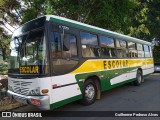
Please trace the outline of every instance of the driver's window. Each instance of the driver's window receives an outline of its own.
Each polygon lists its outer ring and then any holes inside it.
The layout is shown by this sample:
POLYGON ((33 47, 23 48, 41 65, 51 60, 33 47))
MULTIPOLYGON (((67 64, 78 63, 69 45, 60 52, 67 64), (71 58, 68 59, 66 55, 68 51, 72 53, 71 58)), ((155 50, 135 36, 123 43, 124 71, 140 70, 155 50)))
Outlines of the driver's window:
POLYGON ((63 35, 61 33, 57 32, 52 32, 51 35, 51 46, 52 54, 51 52, 53 63, 53 69, 54 73, 59 73, 57 74, 67 72, 73 68, 78 64, 78 60, 77 57, 78 59, 77 44, 77 40, 75 35, 69 34, 64 34, 70 37, 67 38, 67 41, 69 38, 69 49, 63 49, 65 48, 61 46, 65 43, 62 43, 63 39, 62 41, 63 35))
POLYGON ((65 57, 69 58, 73 57, 77 57, 77 48, 76 37, 74 35, 70 35, 69 37, 70 41, 69 39, 70 43, 70 49, 67 51, 63 51, 64 58, 65 57))
POLYGON ((61 58, 62 54, 61 56, 62 53, 61 52, 61 34, 58 32, 52 32, 51 35, 51 42, 52 56, 54 58, 61 58))

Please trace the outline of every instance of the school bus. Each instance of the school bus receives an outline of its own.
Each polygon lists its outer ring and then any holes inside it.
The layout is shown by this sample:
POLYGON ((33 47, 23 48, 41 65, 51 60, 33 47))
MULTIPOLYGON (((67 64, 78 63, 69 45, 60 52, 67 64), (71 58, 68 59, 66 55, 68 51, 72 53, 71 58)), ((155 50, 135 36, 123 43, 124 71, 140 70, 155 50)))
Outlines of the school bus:
POLYGON ((154 71, 151 43, 146 41, 131 37, 107 30, 82 23, 61 17, 52 15, 47 15, 28 22, 23 25, 14 31, 11 41, 10 46, 11 51, 10 56, 8 72, 8 94, 17 101, 25 104, 29 104, 38 107, 38 108, 48 110, 57 108, 71 102, 79 100, 85 105, 89 105, 94 103, 96 99, 100 99, 101 93, 102 92, 130 82, 138 86, 144 81, 144 77, 154 71))

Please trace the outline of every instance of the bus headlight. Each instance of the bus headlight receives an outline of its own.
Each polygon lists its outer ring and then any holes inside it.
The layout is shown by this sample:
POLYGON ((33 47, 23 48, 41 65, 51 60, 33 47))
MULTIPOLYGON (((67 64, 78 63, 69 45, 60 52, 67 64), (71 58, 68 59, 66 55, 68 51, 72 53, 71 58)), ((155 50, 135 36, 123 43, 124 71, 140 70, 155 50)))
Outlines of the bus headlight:
POLYGON ((35 89, 30 90, 29 95, 40 95, 40 88, 38 87, 35 89))

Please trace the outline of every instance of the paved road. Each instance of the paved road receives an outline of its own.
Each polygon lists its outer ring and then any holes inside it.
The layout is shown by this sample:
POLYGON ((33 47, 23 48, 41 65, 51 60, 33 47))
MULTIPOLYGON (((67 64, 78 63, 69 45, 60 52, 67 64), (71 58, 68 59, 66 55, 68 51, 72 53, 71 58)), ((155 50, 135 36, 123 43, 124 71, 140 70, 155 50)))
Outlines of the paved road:
MULTIPOLYGON (((87 106, 83 106, 79 104, 76 102, 74 102, 64 106, 57 109, 55 110, 58 111, 160 111, 160 73, 156 73, 145 78, 145 82, 140 86, 124 85, 102 93, 101 99, 96 101, 93 105, 87 106)), ((13 111, 25 112, 28 111, 40 111, 40 110, 31 106, 25 106, 25 107, 14 110, 13 111)), ((88 118, 83 118, 85 119, 94 120, 98 120, 98 118, 92 117, 88 118)), ((66 118, 56 118, 59 120, 68 119, 66 118)), ((127 118, 121 119, 123 120, 127 120, 129 119, 127 118)), ((144 119, 142 118, 138 118, 139 120, 144 119)), ((131 120, 134 118, 130 118, 129 120, 131 120)), ((154 118, 154 120, 157 119, 159 118, 154 118)), ((82 118, 78 118, 76 119, 80 119, 82 118)), ((107 119, 111 119, 113 118, 109 118, 107 119)), ((120 119, 122 118, 117 118, 120 119)))

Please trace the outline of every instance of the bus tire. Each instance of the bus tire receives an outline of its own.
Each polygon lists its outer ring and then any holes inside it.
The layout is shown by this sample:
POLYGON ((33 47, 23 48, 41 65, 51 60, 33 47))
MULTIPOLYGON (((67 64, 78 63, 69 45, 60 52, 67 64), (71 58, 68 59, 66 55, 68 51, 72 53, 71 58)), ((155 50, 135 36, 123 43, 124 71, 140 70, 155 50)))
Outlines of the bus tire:
POLYGON ((81 103, 84 105, 90 105, 94 103, 96 99, 97 95, 97 90, 96 83, 92 80, 87 80, 84 84, 83 90, 82 93, 82 98, 81 103))
POLYGON ((137 70, 136 80, 132 83, 136 86, 140 86, 141 84, 143 79, 142 72, 141 70, 137 70))

